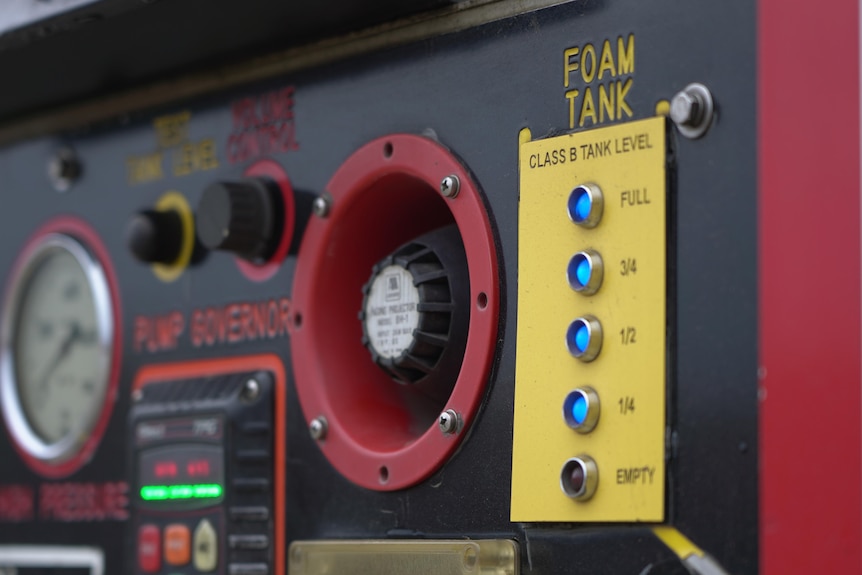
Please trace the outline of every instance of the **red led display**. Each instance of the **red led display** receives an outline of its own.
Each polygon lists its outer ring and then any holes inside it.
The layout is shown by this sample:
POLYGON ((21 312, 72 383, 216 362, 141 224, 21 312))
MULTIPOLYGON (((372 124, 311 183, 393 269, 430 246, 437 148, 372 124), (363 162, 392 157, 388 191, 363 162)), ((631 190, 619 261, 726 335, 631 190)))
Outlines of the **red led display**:
POLYGON ((224 475, 223 464, 223 448, 215 446, 207 446, 188 444, 180 444, 140 451, 139 459, 140 463, 138 485, 143 486, 149 485, 164 486, 191 484, 222 484, 224 475))
POLYGON ((177 464, 173 461, 156 461, 154 464, 154 476, 158 478, 173 478, 177 476, 177 464))
POLYGON ((194 478, 199 478, 208 477, 210 474, 210 465, 209 460, 203 459, 189 461, 186 465, 186 470, 189 477, 194 478))

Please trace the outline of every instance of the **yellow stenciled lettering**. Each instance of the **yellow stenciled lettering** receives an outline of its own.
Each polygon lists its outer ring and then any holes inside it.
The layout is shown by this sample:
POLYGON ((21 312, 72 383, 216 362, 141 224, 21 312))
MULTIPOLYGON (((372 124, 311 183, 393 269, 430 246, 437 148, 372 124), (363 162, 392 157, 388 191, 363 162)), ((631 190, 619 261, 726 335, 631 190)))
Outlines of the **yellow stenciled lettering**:
POLYGON ((618 62, 617 75, 621 76, 625 74, 630 74, 634 72, 634 64, 635 38, 634 34, 630 34, 625 45, 622 35, 617 40, 617 56, 618 62))
POLYGON ((584 82, 589 83, 593 81, 596 73, 596 52, 594 46, 589 43, 584 46, 582 58, 581 74, 584 82))
POLYGON ((616 81, 616 115, 617 119, 622 119, 622 114, 625 113, 630 119, 633 115, 633 111, 625 99, 633 83, 631 77, 624 82, 620 81, 616 81))
POLYGON ((606 118, 611 121, 615 119, 615 92, 612 85, 607 87, 603 84, 599 86, 599 121, 604 122, 606 118))
POLYGON ((573 89, 574 90, 567 91, 565 95, 569 102, 569 128, 572 129, 575 127, 575 119, 576 115, 575 108, 575 102, 579 94, 579 90, 573 89))
POLYGON ((219 166, 216 150, 216 143, 213 138, 210 138, 199 141, 198 145, 199 167, 200 170, 208 170, 216 168, 219 166))
POLYGON ((154 153, 141 156, 135 156, 127 158, 127 165, 128 179, 130 184, 135 184, 158 180, 163 177, 162 158, 161 152, 154 153))
POLYGON ((216 153, 216 147, 214 139, 205 139, 198 142, 188 143, 184 144, 174 151, 173 158, 173 172, 175 176, 184 176, 199 171, 212 169, 218 166, 218 161, 216 153))
POLYGON ((579 127, 583 127, 586 119, 589 117, 595 125, 597 121, 595 106, 591 88, 587 87, 585 90, 580 113, 579 127))
POLYGON ((635 34, 628 34, 601 40, 601 44, 594 42, 586 42, 578 46, 564 48, 564 92, 568 105, 569 129, 633 118, 634 114, 628 98, 633 85, 633 75, 635 68, 635 34), (584 83, 582 87, 574 88, 579 79, 584 83))
POLYGON ((564 52, 564 67, 565 71, 564 84, 565 89, 569 87, 571 73, 577 71, 579 68, 579 61, 577 58, 580 51, 578 47, 573 47, 571 48, 567 48, 564 52))
POLYGON ((173 158, 173 174, 176 176, 183 176, 191 174, 194 170, 195 158, 195 147, 191 144, 184 144, 174 151, 173 158))
POLYGON ((598 74, 598 80, 602 80, 605 72, 609 73, 611 77, 616 77, 616 70, 615 70, 611 44, 609 40, 604 40, 600 60, 600 64, 598 74))
POLYGON ((153 124, 157 137, 157 143, 160 148, 167 148, 176 146, 182 143, 188 139, 188 126, 191 116, 190 111, 183 111, 178 113, 159 117, 154 120, 153 124))

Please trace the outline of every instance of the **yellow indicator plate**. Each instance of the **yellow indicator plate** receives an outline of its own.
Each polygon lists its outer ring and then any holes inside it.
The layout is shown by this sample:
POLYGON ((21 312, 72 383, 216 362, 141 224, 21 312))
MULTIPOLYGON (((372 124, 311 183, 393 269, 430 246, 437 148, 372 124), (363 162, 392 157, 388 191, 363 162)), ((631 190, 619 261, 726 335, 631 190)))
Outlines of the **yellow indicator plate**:
POLYGON ((511 540, 367 540, 353 541, 345 540, 340 541, 297 541, 291 544, 289 554, 289 575, 375 575, 433 573, 437 575, 519 575, 518 546, 511 540))
MULTIPOLYGON (((528 129, 520 134, 520 184, 517 352, 511 520, 523 522, 660 522, 664 520, 666 393, 666 171, 665 118, 654 118, 531 142, 528 129), (601 327, 602 345, 592 362, 574 358, 567 344, 567 331, 576 318, 593 317, 601 327), (601 219, 591 228, 574 224, 568 213, 569 198, 575 188, 589 183, 604 198, 601 219), (599 259, 603 270, 601 284, 579 292, 570 286, 567 271, 571 259, 582 250, 589 254, 595 275, 599 259), (561 489, 562 470, 568 460, 590 461, 588 488, 594 490, 591 497, 575 499, 561 489), (579 434, 564 418, 564 404, 570 392, 586 388, 591 411, 585 425, 593 430, 579 434), (599 419, 594 421, 597 398, 599 419)), ((569 410, 570 422, 585 419, 569 410)), ((571 478, 572 464, 565 475, 571 478)))

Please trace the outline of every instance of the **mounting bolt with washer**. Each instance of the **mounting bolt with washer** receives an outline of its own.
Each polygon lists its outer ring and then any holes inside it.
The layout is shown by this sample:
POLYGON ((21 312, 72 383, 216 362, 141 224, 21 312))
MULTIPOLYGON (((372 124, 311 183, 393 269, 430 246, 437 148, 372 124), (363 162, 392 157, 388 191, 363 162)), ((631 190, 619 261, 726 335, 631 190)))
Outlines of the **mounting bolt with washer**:
POLYGON ((461 426, 461 417, 454 409, 448 409, 440 414, 438 421, 438 425, 442 433, 446 435, 451 435, 457 433, 461 426))
POLYGON ((328 429, 328 422, 324 416, 318 416, 311 421, 309 425, 309 433, 312 438, 317 441, 323 440, 326 436, 328 429))
POLYGON ((457 196, 460 190, 460 181, 457 175, 452 174, 443 178, 440 184, 440 192, 444 197, 453 198, 457 196))
POLYGON ((698 83, 692 83, 673 96, 670 105, 670 117, 677 127, 682 135, 691 139, 695 139, 704 135, 711 125, 714 114, 714 103, 711 93, 705 85, 698 83))
POLYGON ((62 193, 68 191, 74 182, 78 180, 82 172, 82 165, 76 153, 71 148, 65 147, 59 149, 49 161, 47 168, 48 176, 52 184, 56 191, 62 193))
POLYGON ((250 402, 257 398, 260 395, 261 389, 260 383, 254 378, 249 378, 244 384, 241 392, 241 396, 243 400, 250 402))
POLYGON ((312 205, 312 211, 317 217, 326 218, 330 213, 332 205, 332 197, 329 193, 325 192, 315 198, 312 205))

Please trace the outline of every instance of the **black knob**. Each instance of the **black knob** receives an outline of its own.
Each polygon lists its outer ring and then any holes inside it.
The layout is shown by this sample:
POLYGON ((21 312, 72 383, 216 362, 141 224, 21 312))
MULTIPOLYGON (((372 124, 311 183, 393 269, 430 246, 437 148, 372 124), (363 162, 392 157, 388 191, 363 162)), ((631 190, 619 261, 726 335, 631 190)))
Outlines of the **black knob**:
POLYGON ((145 263, 157 263, 170 264, 177 260, 183 245, 183 227, 180 214, 173 210, 160 211, 152 210, 145 210, 135 214, 128 223, 126 232, 128 247, 135 258, 145 263))
POLYGON ((250 178, 235 182, 219 182, 212 184, 205 189, 197 207, 196 224, 198 238, 203 246, 209 249, 230 251, 245 259, 255 262, 265 261, 271 256, 283 232, 283 209, 281 195, 276 185, 268 180, 250 178))
POLYGON ((428 397, 444 401, 450 394, 463 361, 470 315, 470 292, 466 256, 458 227, 451 225, 426 234, 400 247, 374 266, 371 280, 363 287, 364 297, 360 316, 363 332, 363 343, 371 353, 372 360, 397 382, 415 388, 428 397))

